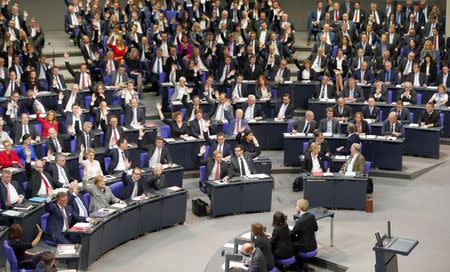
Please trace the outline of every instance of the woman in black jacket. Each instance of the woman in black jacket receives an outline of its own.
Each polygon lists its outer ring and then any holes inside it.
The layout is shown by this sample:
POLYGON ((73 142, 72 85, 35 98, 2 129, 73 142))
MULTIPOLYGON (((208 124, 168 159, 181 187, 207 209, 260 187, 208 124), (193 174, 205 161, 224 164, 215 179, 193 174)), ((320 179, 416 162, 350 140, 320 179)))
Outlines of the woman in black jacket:
POLYGON ((280 211, 274 212, 272 226, 274 227, 271 238, 271 244, 272 252, 276 259, 286 259, 291 257, 295 255, 294 248, 293 250, 293 245, 290 238, 290 231, 288 226, 286 222, 286 215, 280 211))
POLYGON ((356 114, 355 112, 353 123, 355 124, 356 130, 356 134, 361 135, 369 134, 369 126, 367 122, 368 121, 365 121, 362 113, 361 112, 357 112, 356 114))
POLYGON ((258 248, 263 252, 264 258, 266 262, 267 271, 271 271, 275 265, 275 261, 271 248, 271 243, 264 231, 264 227, 260 223, 256 223, 251 225, 251 230, 252 234, 255 238, 254 239, 254 247, 258 248))
POLYGON ((316 143, 311 143, 309 147, 309 152, 305 152, 304 166, 304 170, 309 173, 313 171, 319 171, 326 172, 327 170, 324 165, 325 158, 321 155, 320 150, 320 146, 316 143))

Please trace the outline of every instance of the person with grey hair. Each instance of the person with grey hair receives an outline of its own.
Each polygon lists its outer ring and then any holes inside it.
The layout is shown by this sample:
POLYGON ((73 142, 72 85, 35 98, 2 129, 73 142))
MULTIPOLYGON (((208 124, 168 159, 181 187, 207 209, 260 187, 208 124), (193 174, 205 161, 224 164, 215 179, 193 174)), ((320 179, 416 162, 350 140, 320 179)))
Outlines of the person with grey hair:
POLYGON ((87 205, 79 195, 80 189, 77 181, 74 181, 70 183, 69 184, 68 201, 68 205, 71 206, 74 211, 77 215, 82 217, 86 217, 89 215, 87 209, 87 205))
POLYGON ((22 188, 16 180, 12 180, 12 172, 8 169, 2 169, 2 175, 0 185, 0 208, 4 210, 8 209, 12 205, 16 203, 22 203, 25 198, 22 188))
POLYGON ((1 116, 0 118, 0 146, 2 145, 3 141, 8 141, 12 144, 13 144, 13 140, 10 138, 9 134, 5 131, 3 131, 3 127, 5 124, 5 122, 1 116))
POLYGON ((265 118, 265 115, 260 105, 256 104, 256 99, 255 95, 251 94, 249 96, 248 94, 247 104, 244 104, 242 109, 244 113, 244 119, 247 120, 261 120, 265 118))
POLYGON ((347 130, 348 136, 345 145, 337 148, 336 151, 343 155, 349 155, 351 152, 351 146, 355 143, 360 143, 360 138, 358 134, 356 132, 356 128, 355 124, 351 123, 347 125, 347 130))
POLYGON ((53 164, 49 164, 48 170, 52 177, 55 182, 55 187, 59 188, 62 187, 66 188, 69 187, 69 183, 73 182, 73 181, 77 182, 77 180, 72 177, 69 172, 68 168, 66 164, 66 156, 63 154, 56 154, 55 162, 57 163, 53 164))
POLYGON ((397 137, 401 137, 402 135, 402 124, 398 119, 397 112, 393 111, 389 113, 388 118, 387 120, 383 122, 383 124, 381 132, 382 135, 388 135, 397 137))
POLYGON ((399 92, 398 97, 397 95, 397 100, 401 100, 404 102, 408 102, 412 104, 416 104, 417 94, 413 89, 413 85, 411 82, 407 81, 403 83, 403 91, 399 92))
POLYGON ((364 156, 360 153, 361 149, 361 145, 357 143, 353 143, 350 149, 350 155, 348 159, 342 166, 340 170, 340 172, 344 173, 345 172, 355 172, 360 175, 364 175, 365 173, 365 160, 364 156))
MULTIPOLYGON (((243 254, 247 256, 251 257, 250 260, 249 266, 247 272, 258 272, 267 271, 267 267, 263 252, 260 248, 255 247, 250 243, 244 243, 240 251, 243 254)), ((232 267, 232 271, 241 271, 236 268, 232 267)))
POLYGON ((153 170, 152 174, 149 176, 146 182, 146 187, 148 192, 152 192, 156 190, 162 189, 166 187, 165 176, 163 172, 163 166, 161 163, 157 163, 153 170))
POLYGON ((296 132, 303 133, 311 133, 317 128, 317 124, 315 120, 314 119, 314 112, 308 110, 307 112, 306 110, 305 117, 303 118, 297 119, 293 122, 292 127, 292 133, 298 133, 296 132))
POLYGON ((83 149, 86 150, 97 147, 96 139, 94 133, 92 132, 92 128, 93 126, 91 122, 87 121, 83 123, 83 127, 82 132, 77 135, 77 151, 81 151, 81 146, 83 146, 83 149))

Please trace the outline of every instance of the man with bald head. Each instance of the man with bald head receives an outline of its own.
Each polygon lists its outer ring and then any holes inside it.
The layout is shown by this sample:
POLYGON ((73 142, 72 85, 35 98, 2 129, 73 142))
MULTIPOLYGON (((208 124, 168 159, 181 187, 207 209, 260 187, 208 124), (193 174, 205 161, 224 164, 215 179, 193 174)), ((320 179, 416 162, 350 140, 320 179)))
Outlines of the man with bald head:
POLYGON ((20 115, 20 123, 16 123, 14 129, 14 142, 19 144, 22 140, 23 135, 28 134, 30 134, 31 138, 36 141, 40 141, 40 138, 34 125, 30 124, 29 123, 29 118, 28 114, 24 113, 20 115))
POLYGON ((40 160, 36 160, 35 163, 34 168, 32 168, 31 163, 31 153, 29 149, 25 151, 26 155, 26 159, 25 168, 29 183, 28 189, 31 197, 39 196, 42 197, 51 197, 53 190, 55 187, 55 183, 53 177, 48 173, 44 171, 44 162, 40 160))
POLYGON ((390 112, 388 116, 388 118, 383 124, 381 133, 383 134, 381 135, 387 135, 391 136, 400 137, 402 136, 402 124, 399 120, 398 122, 398 117, 396 112, 390 112))
POLYGON ((256 104, 256 97, 252 94, 248 96, 247 104, 243 105, 242 109, 244 113, 244 119, 247 120, 261 120, 265 118, 265 115, 260 105, 256 104))
POLYGON ((244 128, 248 126, 247 120, 243 119, 244 115, 244 111, 241 109, 237 109, 235 112, 235 116, 228 115, 226 116, 229 123, 227 132, 225 133, 232 135, 236 135, 244 128))
POLYGON ((58 134, 54 128, 50 128, 48 131, 49 135, 46 142, 47 150, 52 152, 53 153, 71 152, 70 148, 70 144, 69 142, 75 137, 74 135, 62 134, 58 134))
POLYGON ((314 112, 308 110, 305 114, 305 117, 298 119, 295 120, 292 126, 292 133, 311 133, 317 128, 317 124, 315 120, 314 119, 314 112))

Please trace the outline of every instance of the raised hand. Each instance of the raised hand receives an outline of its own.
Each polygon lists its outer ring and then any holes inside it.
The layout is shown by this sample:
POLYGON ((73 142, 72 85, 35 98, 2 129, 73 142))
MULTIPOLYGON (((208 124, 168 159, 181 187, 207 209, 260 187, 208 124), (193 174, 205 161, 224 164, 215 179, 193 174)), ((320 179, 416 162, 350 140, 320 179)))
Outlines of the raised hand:
POLYGON ((139 129, 139 138, 142 138, 144 136, 145 132, 145 131, 142 127, 140 128, 139 129))
POLYGON ((64 57, 67 62, 69 58, 69 56, 70 56, 68 52, 64 52, 64 57))
POLYGON ((204 145, 202 145, 200 149, 199 155, 202 156, 206 151, 206 146, 204 145))
POLYGON ((158 102, 156 105, 156 107, 158 110, 159 112, 162 108, 162 105, 158 102))
POLYGON ((60 91, 58 94, 58 100, 62 101, 64 97, 64 95, 63 91, 60 91))

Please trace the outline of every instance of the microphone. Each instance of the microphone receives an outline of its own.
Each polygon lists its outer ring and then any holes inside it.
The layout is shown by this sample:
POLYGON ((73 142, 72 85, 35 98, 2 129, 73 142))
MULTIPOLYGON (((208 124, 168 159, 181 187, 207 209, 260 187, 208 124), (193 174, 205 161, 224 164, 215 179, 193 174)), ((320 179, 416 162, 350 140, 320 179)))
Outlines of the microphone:
POLYGON ((48 45, 51 46, 52 50, 53 62, 53 66, 56 66, 55 59, 55 50, 52 44, 50 43, 52 42, 48 42, 48 45))

